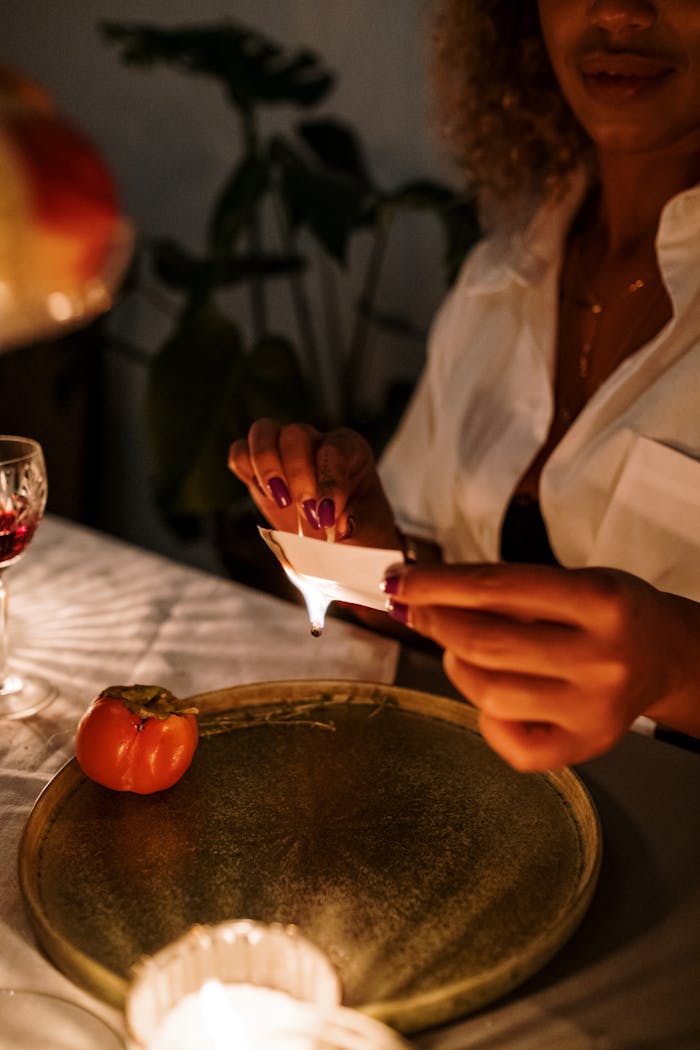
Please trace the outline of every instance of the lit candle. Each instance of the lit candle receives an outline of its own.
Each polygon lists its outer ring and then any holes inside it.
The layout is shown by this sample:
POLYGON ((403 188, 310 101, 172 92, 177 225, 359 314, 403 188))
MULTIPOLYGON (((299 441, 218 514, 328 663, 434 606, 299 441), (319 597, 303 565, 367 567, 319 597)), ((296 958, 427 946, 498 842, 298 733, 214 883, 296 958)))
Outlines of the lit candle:
POLYGON ((274 923, 267 925, 249 920, 236 920, 209 927, 197 926, 153 956, 139 963, 126 1000, 126 1017, 132 1050, 411 1050, 408 1044, 393 1030, 370 1017, 340 1005, 340 981, 327 956, 292 927, 274 923))
POLYGON ((307 1006, 288 994, 274 989, 247 984, 225 985, 211 979, 197 992, 187 995, 165 1016, 147 1050, 313 1050, 320 1027, 320 1020, 314 1025, 307 1006))
POLYGON ((341 992, 338 975, 325 954, 291 926, 258 923, 250 920, 236 920, 213 926, 195 926, 176 941, 137 965, 126 1003, 126 1018, 132 1047, 145 1050, 310 1050, 314 1047, 313 1032, 319 1018, 339 1005, 341 992))

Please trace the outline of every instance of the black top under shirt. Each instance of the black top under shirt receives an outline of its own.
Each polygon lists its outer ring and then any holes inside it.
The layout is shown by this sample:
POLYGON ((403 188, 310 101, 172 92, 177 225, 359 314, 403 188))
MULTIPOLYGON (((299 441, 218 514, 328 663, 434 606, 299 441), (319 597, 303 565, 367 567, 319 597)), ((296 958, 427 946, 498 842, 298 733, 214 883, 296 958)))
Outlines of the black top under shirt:
POLYGON ((508 506, 501 530, 501 557, 503 561, 536 564, 559 564, 551 547, 538 500, 526 495, 515 495, 508 506))

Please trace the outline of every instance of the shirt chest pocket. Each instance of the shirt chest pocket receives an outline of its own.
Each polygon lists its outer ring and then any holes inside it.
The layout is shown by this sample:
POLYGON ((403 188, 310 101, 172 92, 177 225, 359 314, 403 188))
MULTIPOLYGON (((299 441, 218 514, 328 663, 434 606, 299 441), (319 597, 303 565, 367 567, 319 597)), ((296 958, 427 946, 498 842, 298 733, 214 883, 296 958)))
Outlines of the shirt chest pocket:
POLYGON ((634 573, 660 589, 700 600, 700 461, 641 435, 635 440, 604 516, 588 561, 588 565, 605 565, 634 573))

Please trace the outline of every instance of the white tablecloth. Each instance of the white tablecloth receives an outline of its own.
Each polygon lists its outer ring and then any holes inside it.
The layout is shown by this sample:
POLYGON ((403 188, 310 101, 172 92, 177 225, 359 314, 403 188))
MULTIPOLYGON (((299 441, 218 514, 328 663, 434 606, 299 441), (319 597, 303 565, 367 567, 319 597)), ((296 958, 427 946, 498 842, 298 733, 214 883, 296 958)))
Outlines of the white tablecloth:
MULTIPOLYGON (((0 720, 0 954, 0 987, 47 991, 91 1008, 119 1028, 121 1016, 80 991, 40 955, 25 913, 15 870, 19 837, 36 798, 57 770, 73 755, 75 728, 82 712, 96 694, 109 684, 159 683, 181 697, 235 684, 291 678, 345 678, 389 682, 394 678, 398 657, 398 644, 331 617, 321 639, 312 638, 304 609, 60 520, 47 517, 23 560, 7 573, 12 653, 17 671, 42 674, 59 688, 59 697, 39 713, 21 721, 0 720)), ((43 1050, 36 1041, 31 1050, 43 1050)))

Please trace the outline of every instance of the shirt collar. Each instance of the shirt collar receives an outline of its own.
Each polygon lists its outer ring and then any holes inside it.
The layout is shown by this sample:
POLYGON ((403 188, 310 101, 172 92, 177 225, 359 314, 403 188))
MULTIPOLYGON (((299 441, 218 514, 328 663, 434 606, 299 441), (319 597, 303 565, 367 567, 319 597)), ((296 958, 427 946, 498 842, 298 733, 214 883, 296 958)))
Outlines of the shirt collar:
POLYGON ((676 242, 685 242, 696 239, 700 228, 700 182, 670 199, 662 211, 659 227, 658 241, 659 247, 676 242))
MULTIPOLYGON (((587 189, 588 175, 584 169, 577 169, 569 178, 564 190, 543 203, 528 222, 518 229, 498 232, 484 242, 476 270, 471 270, 468 293, 475 296, 501 290, 512 283, 528 286, 538 283, 548 271, 552 264, 560 260, 564 240, 570 225, 587 189)), ((700 234, 700 183, 669 199, 662 212, 657 239, 657 249, 662 270, 671 290, 675 292, 676 274, 683 268, 683 279, 687 280, 688 250, 695 250, 700 234)))
POLYGON ((552 196, 539 206, 530 219, 518 228, 498 231, 482 243, 480 257, 476 271, 471 270, 468 290, 470 295, 486 294, 501 290, 513 282, 527 287, 541 280, 552 264, 560 258, 563 242, 570 224, 583 198, 588 180, 583 170, 578 170, 569 177, 562 191, 552 196))
POLYGON ((666 285, 677 308, 687 307, 700 292, 700 269, 692 263, 697 258, 700 235, 700 183, 669 200, 662 211, 656 243, 659 265, 666 285))

